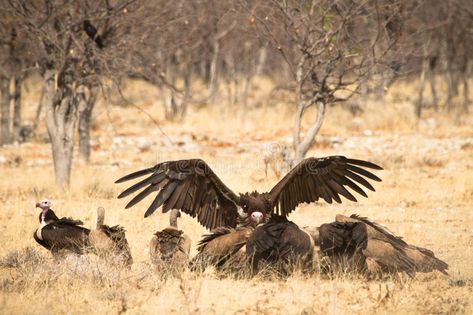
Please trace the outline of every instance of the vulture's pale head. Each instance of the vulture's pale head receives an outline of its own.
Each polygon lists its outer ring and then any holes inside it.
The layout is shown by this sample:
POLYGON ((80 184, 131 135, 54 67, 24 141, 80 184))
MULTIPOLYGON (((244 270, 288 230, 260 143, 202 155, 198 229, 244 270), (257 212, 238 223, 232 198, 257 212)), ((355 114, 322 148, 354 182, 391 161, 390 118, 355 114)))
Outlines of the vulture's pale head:
POLYGON ((264 215, 263 213, 258 211, 253 211, 250 216, 250 220, 257 225, 264 221, 264 215))
POLYGON ((39 208, 40 208, 44 211, 45 211, 49 210, 52 204, 50 200, 46 199, 42 199, 41 201, 36 203, 36 207, 39 208))

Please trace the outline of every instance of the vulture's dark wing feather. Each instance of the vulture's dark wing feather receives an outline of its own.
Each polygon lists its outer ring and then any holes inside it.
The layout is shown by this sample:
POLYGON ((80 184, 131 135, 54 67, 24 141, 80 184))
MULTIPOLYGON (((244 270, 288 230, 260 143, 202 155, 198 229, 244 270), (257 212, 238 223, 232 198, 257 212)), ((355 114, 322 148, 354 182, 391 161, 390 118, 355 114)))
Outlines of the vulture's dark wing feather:
POLYGON ((83 222, 80 220, 76 220, 69 217, 64 217, 60 219, 59 219, 55 222, 57 225, 72 226, 76 226, 83 225, 83 222))
POLYGON ((340 195, 352 201, 357 201, 355 197, 347 188, 349 188, 365 197, 367 196, 360 186, 361 185, 370 190, 374 191, 373 187, 364 177, 376 181, 381 181, 381 179, 363 168, 369 168, 377 170, 382 170, 380 166, 367 161, 352 159, 341 156, 330 156, 323 158, 309 158, 304 160, 294 168, 277 184, 273 188, 269 193, 274 212, 286 216, 297 207, 297 205, 303 202, 307 203, 317 201, 320 197, 330 204, 334 200, 339 203, 341 202, 340 195))
POLYGON ((332 223, 324 224, 319 227, 319 244, 321 252, 328 255, 336 255, 347 254, 352 255, 357 248, 362 248, 366 246, 367 236, 362 224, 354 222, 334 222, 332 223))
POLYGON ((404 271, 412 276, 416 271, 425 272, 431 272, 435 269, 447 275, 448 264, 437 258, 432 251, 427 249, 408 244, 400 237, 391 232, 387 227, 369 219, 352 213, 350 217, 339 215, 336 216, 336 222, 356 222, 365 225, 365 229, 367 234, 368 240, 367 245, 363 249, 363 253, 366 257, 374 260, 385 269, 389 270, 404 271))
POLYGON ((213 230, 208 234, 204 235, 198 244, 197 251, 198 249, 198 254, 193 258, 190 264, 191 270, 202 270, 209 265, 215 265, 218 269, 228 262, 231 263, 233 259, 238 259, 238 253, 243 246, 245 246, 246 242, 252 231, 252 228, 237 228, 237 229, 225 227, 220 227, 213 230))
POLYGON ((183 231, 172 228, 167 228, 163 230, 155 233, 157 239, 157 243, 159 246, 159 254, 162 259, 170 259, 179 249, 179 245, 183 237, 183 231))
POLYGON ((80 254, 82 254, 89 245, 89 238, 88 236, 90 232, 88 229, 75 225, 56 223, 46 225, 42 230, 43 242, 48 246, 44 246, 52 251, 67 250, 80 254))
POLYGON ((236 227, 238 215, 237 207, 240 202, 240 198, 226 186, 203 160, 199 159, 192 160, 180 160, 161 163, 151 168, 135 172, 118 179, 115 183, 119 183, 148 175, 148 177, 131 186, 120 194, 117 198, 122 198, 134 193, 140 191, 127 205, 126 209, 131 207, 153 192, 160 191, 145 213, 145 217, 150 216, 158 207, 163 206, 163 212, 173 209, 178 209, 194 217, 206 228, 211 229, 221 226, 236 227))

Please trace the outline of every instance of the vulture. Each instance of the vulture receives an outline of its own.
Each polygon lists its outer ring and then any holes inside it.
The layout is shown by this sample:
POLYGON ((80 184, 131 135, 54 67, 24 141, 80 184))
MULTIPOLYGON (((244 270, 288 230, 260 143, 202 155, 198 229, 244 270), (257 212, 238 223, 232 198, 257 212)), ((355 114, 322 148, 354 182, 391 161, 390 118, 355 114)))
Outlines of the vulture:
POLYGON ((191 270, 196 271, 204 271, 207 266, 215 266, 218 271, 239 271, 246 263, 246 243, 253 231, 253 226, 241 226, 236 228, 224 227, 219 227, 211 231, 211 233, 204 235, 198 244, 198 253, 192 260, 190 266, 191 270))
POLYGON ((125 266, 130 266, 133 262, 128 242, 125 235, 125 230, 122 226, 116 225, 111 227, 104 224, 105 210, 102 206, 97 209, 97 218, 96 229, 91 231, 89 235, 89 238, 92 249, 99 257, 106 258, 125 266))
POLYGON ((303 270, 311 270, 313 258, 316 253, 314 240, 309 233, 300 228, 294 223, 286 219, 286 217, 278 215, 272 215, 268 222, 258 226, 250 236, 246 244, 246 253, 250 263, 251 272, 253 275, 261 269, 261 262, 274 267, 282 274, 289 274, 294 267, 299 267, 303 270))
POLYGON ((54 257, 58 258, 67 253, 84 254, 89 246, 89 238, 90 230, 80 226, 84 223, 78 220, 74 220, 70 218, 64 218, 59 219, 51 208, 51 203, 47 198, 37 203, 36 207, 42 209, 39 218, 40 226, 34 233, 34 238, 37 243, 49 250, 50 250, 54 257))
POLYGON ((150 243, 150 256, 152 263, 159 266, 162 263, 166 263, 166 266, 171 266, 180 269, 187 265, 189 258, 191 243, 190 239, 183 231, 178 229, 177 220, 181 215, 179 210, 173 209, 170 213, 170 225, 166 228, 155 233, 150 243), (173 262, 170 265, 169 262, 173 262))
POLYGON ((253 192, 238 195, 228 188, 212 170, 207 163, 200 159, 183 160, 171 161, 160 163, 151 168, 137 171, 119 179, 114 183, 120 183, 146 176, 147 177, 134 184, 119 194, 118 198, 123 198, 139 191, 128 203, 125 208, 130 208, 154 192, 158 192, 144 214, 146 218, 162 206, 163 214, 172 209, 178 209, 196 218, 201 225, 210 230, 220 227, 236 228, 240 220, 257 219, 266 222, 273 213, 286 218, 301 202, 309 203, 317 201, 321 198, 330 204, 334 201, 341 203, 341 196, 353 201, 357 201, 348 188, 361 195, 367 197, 360 185, 370 190, 375 191, 373 187, 366 178, 376 181, 382 180, 365 169, 382 170, 379 166, 370 162, 341 156, 330 156, 322 158, 306 158, 296 166, 268 192, 263 193, 253 192))
POLYGON ((137 171, 118 179, 115 183, 120 183, 147 176, 120 193, 118 198, 123 198, 138 192, 126 205, 126 209, 135 205, 153 192, 158 192, 144 214, 145 218, 154 213, 161 205, 163 214, 172 209, 178 209, 196 218, 199 223, 212 231, 199 244, 199 253, 194 261, 194 266, 203 261, 220 266, 225 263, 237 253, 237 258, 244 252, 254 262, 253 266, 257 268, 257 263, 262 259, 270 262, 280 260, 293 260, 296 256, 306 260, 312 257, 311 238, 286 218, 301 202, 309 203, 317 201, 321 198, 330 204, 334 201, 341 203, 341 195, 352 201, 358 201, 347 188, 363 196, 368 197, 360 185, 372 191, 374 187, 366 180, 382 181, 378 177, 365 169, 382 170, 380 166, 367 161, 347 158, 343 156, 330 156, 322 158, 307 158, 299 163, 268 192, 260 193, 256 191, 237 195, 223 183, 206 162, 200 159, 170 161, 157 164, 153 167, 137 171), (299 247, 296 242, 299 235, 310 243, 299 247), (270 242, 268 238, 276 239, 284 236, 285 242, 270 242), (264 222, 270 223, 254 231, 254 237, 252 228, 264 222), (250 240, 252 234, 250 252, 246 248, 246 241, 250 240), (274 221, 269 219, 275 215, 274 221))
POLYGON ((436 270, 447 275, 448 264, 435 257, 434 253, 427 249, 408 244, 401 238, 395 235, 385 227, 367 218, 353 214, 349 217, 341 215, 336 216, 335 222, 321 225, 318 230, 318 234, 312 233, 315 243, 319 246, 322 257, 327 257, 330 269, 336 266, 344 266, 350 270, 362 273, 369 277, 375 278, 387 274, 402 272, 412 277, 418 272, 429 272, 436 270))

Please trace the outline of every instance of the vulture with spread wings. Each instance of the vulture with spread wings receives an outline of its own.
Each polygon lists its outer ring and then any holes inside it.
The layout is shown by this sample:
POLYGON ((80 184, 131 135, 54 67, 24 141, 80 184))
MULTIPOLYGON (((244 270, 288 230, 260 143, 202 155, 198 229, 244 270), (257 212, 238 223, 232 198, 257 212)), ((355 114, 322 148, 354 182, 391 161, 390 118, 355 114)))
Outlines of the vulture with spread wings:
POLYGON ((382 170, 380 166, 367 161, 347 158, 343 156, 330 156, 322 158, 307 158, 294 167, 287 175, 268 192, 264 193, 253 192, 238 195, 228 188, 211 169, 207 163, 200 159, 170 161, 157 164, 153 167, 135 172, 118 179, 115 183, 119 183, 145 176, 146 178, 136 183, 121 193, 117 198, 122 198, 134 193, 140 191, 125 207, 130 208, 154 192, 158 192, 145 214, 145 218, 150 215, 161 206, 164 213, 172 209, 178 209, 196 218, 200 224, 211 230, 220 227, 226 227, 235 228, 242 219, 248 218, 251 223, 257 224, 267 221, 272 213, 285 217, 290 213, 301 203, 309 203, 317 201, 321 198, 331 204, 334 200, 340 204, 342 196, 352 201, 357 201, 354 195, 347 188, 365 197, 368 197, 360 186, 374 191, 373 187, 367 180, 382 181, 376 176, 365 169, 382 170))

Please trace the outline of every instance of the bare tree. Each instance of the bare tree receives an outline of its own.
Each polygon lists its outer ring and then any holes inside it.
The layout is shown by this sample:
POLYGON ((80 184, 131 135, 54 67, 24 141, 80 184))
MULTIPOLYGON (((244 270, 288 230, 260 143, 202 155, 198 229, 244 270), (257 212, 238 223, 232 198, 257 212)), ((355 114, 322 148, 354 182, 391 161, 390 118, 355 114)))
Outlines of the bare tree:
POLYGON ((10 102, 11 100, 10 85, 14 72, 13 58, 14 54, 15 38, 16 37, 15 33, 14 26, 5 19, 6 15, 2 14, 3 19, 0 23, 0 33, 4 35, 0 43, 0 85, 1 101, 0 105, 1 109, 0 130, 0 145, 7 144, 11 142, 11 135, 10 131, 11 117, 10 102))
POLYGON ((1 134, 0 143, 2 145, 10 143, 10 126, 9 128, 10 122, 10 77, 2 75, 0 78, 0 92, 2 97, 1 102, 1 113, 0 130, 1 134))
POLYGON ((257 21, 256 25, 257 31, 268 39, 282 56, 282 61, 288 64, 292 77, 297 106, 293 129, 293 144, 294 154, 291 160, 292 165, 302 160, 313 143, 316 135, 322 126, 327 106, 347 99, 356 93, 385 60, 388 53, 393 48, 398 34, 387 31, 386 27, 402 9, 392 1, 387 4, 381 1, 369 1, 361 2, 345 0, 341 1, 316 0, 310 1, 271 1, 265 1, 264 7, 260 2, 250 8, 247 4, 247 9, 257 21), (317 116, 302 135, 302 118, 309 108, 315 106, 317 109, 317 116))
POLYGON ((127 64, 123 63, 124 51, 128 48, 128 55, 133 52, 133 45, 141 39, 131 40, 127 36, 137 35, 129 30, 137 17, 137 1, 130 0, 95 2, 97 1, 68 1, 64 0, 40 1, 13 0, 8 2, 7 12, 19 22, 18 26, 28 35, 31 49, 35 51, 36 60, 45 83, 44 107, 48 132, 52 147, 53 160, 57 185, 66 188, 69 184, 73 157, 74 137, 77 123, 81 114, 87 116, 93 107, 89 104, 96 99, 95 93, 87 92, 88 86, 100 83, 100 75, 116 75, 127 64), (103 25, 102 33, 92 34, 90 21, 103 25), (81 111, 81 105, 85 102, 85 110, 81 111))
POLYGON ((411 71, 419 75, 419 85, 418 96, 415 106, 415 113, 420 119, 424 103, 423 92, 427 80, 430 84, 433 104, 435 111, 439 108, 439 102, 434 82, 434 73, 447 83, 447 93, 444 108, 448 113, 453 107, 453 99, 459 92, 459 86, 463 84, 463 97, 461 110, 466 111, 469 103, 468 95, 469 91, 468 79, 470 75, 470 67, 473 48, 472 42, 473 34, 470 30, 473 26, 473 3, 467 0, 439 1, 432 1, 428 2, 411 0, 418 6, 407 28, 407 33, 411 41, 418 46, 420 54, 411 54, 408 63, 411 71))
POLYGON ((31 72, 30 67, 33 60, 33 51, 30 51, 27 37, 19 26, 19 21, 13 18, 10 13, 5 8, 8 4, 2 3, 2 9, 0 9, 0 34, 2 34, 0 41, 0 82, 2 98, 1 137, 0 144, 14 141, 18 142, 22 140, 20 134, 22 129, 21 110, 21 91, 23 79, 31 72))

